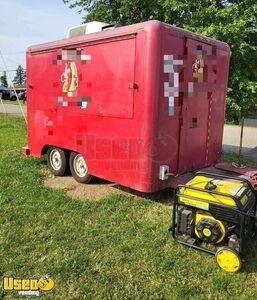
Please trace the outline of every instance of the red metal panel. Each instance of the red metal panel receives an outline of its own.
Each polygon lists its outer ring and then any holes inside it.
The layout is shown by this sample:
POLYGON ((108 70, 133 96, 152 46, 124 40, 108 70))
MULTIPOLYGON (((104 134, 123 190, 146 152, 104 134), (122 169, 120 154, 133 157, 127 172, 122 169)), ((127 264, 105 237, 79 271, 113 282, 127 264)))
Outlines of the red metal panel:
POLYGON ((83 110, 84 113, 98 115, 114 117, 129 118, 133 118, 133 101, 134 89, 129 85, 134 83, 135 47, 135 37, 129 39, 106 42, 101 44, 84 47, 80 48, 84 52, 92 56, 92 60, 86 64, 82 65, 80 70, 81 78, 81 86, 77 93, 81 94, 89 95, 92 100, 88 105, 87 109, 83 110))
POLYGON ((216 49, 216 68, 217 72, 215 88, 214 88, 212 96, 212 102, 210 119, 209 132, 209 141, 210 145, 209 148, 208 165, 215 165, 218 160, 220 159, 222 147, 222 142, 224 122, 225 115, 226 93, 228 79, 229 63, 229 59, 230 53, 227 51, 216 49))
MULTIPOLYGON (((165 93, 165 83, 169 82, 169 77, 172 76, 170 86, 174 87, 174 74, 177 74, 178 80, 182 80, 181 74, 181 70, 183 70, 183 66, 174 64, 173 66, 174 72, 172 74, 165 71, 165 57, 172 56, 175 62, 180 60, 182 64, 184 48, 184 41, 183 37, 178 37, 172 34, 170 28, 164 28, 162 32, 161 43, 161 50, 159 60, 160 66, 160 89, 158 97, 158 109, 159 113, 157 134, 156 153, 156 173, 158 173, 158 169, 160 165, 168 165, 170 168, 170 172, 176 174, 177 172, 179 133, 180 109, 179 97, 174 97, 174 111, 170 116, 169 111, 169 97, 165 93)), ((177 85, 179 89, 179 83, 177 85)))
POLYGON ((151 190, 152 186, 151 172, 152 168, 150 160, 151 156, 149 152, 152 146, 149 136, 153 134, 153 122, 149 122, 149 115, 154 116, 152 103, 153 93, 156 89, 157 80, 153 85, 153 78, 159 74, 152 75, 152 59, 157 47, 149 47, 148 43, 154 46, 157 42, 157 33, 150 40, 147 36, 154 26, 150 26, 137 34, 137 53, 135 49, 136 34, 120 39, 116 38, 89 45, 81 43, 79 47, 64 47, 49 51, 28 53, 28 77, 29 145, 32 155, 39 156, 44 145, 52 145, 82 153, 86 160, 90 171, 93 175, 120 183, 143 191, 151 190), (75 53, 84 54, 87 61, 76 61, 78 84, 76 91, 69 97, 67 93, 63 93, 64 79, 64 72, 67 65, 65 50, 72 51, 71 56, 75 53), (83 108, 78 106, 78 97, 88 97, 87 106, 83 108), (132 89, 135 75, 134 65, 135 55, 137 60, 136 85, 137 89, 132 89), (134 93, 136 103, 134 104, 134 93))

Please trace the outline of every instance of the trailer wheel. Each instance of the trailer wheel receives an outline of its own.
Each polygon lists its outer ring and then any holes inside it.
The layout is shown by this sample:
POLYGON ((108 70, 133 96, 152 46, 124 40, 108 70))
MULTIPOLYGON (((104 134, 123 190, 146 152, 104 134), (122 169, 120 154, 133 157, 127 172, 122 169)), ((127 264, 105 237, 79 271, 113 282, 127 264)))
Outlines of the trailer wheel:
POLYGON ((50 147, 47 151, 47 164, 49 169, 53 174, 57 176, 61 176, 65 175, 68 171, 68 153, 65 151, 61 149, 53 147, 50 147))
POLYGON ((81 183, 88 183, 92 180, 92 176, 88 173, 88 168, 85 160, 81 154, 74 152, 72 152, 70 156, 69 162, 71 173, 75 180, 81 183))

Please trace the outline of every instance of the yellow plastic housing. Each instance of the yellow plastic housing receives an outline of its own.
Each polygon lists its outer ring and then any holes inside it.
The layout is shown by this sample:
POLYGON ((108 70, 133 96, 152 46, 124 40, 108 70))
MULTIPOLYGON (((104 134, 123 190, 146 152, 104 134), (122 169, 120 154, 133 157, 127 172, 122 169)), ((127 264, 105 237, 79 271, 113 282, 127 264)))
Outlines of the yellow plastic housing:
MULTIPOLYGON (((241 182, 235 180, 229 179, 215 179, 200 175, 196 175, 193 179, 189 181, 186 185, 189 186, 202 189, 202 191, 199 191, 188 188, 181 188, 180 191, 179 202, 206 210, 208 210, 210 202, 219 204, 231 207, 236 207, 236 204, 232 197, 236 195, 240 197, 247 187, 241 182), (213 191, 205 189, 206 184, 211 181, 216 187, 213 191), (216 195, 212 192, 218 192, 226 194, 226 196, 216 195), (184 194, 188 197, 183 197, 184 194)), ((246 205, 249 199, 248 199, 247 195, 245 195, 239 199, 243 206, 246 205)))

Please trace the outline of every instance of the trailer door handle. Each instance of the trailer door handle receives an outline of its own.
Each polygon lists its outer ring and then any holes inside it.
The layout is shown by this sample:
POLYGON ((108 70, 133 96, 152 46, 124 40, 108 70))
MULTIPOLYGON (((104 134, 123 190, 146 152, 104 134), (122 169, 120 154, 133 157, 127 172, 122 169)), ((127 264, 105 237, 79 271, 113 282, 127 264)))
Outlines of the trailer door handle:
POLYGON ((131 89, 138 89, 138 84, 136 83, 129 83, 129 84, 128 88, 131 89))

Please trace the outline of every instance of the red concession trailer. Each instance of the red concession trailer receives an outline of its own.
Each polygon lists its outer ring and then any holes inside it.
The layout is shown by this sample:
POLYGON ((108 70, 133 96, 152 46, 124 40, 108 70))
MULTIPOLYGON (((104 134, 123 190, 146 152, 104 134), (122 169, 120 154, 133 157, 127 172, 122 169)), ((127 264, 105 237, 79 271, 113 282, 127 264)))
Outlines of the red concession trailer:
POLYGON ((64 175, 69 169, 76 180, 87 183, 93 175, 144 192, 154 192, 171 186, 178 175, 209 166, 214 166, 220 158, 221 152, 230 51, 227 44, 186 31, 158 21, 149 21, 142 23, 86 34, 49 43, 29 47, 27 51, 27 80, 28 146, 23 148, 23 153, 39 157, 46 153, 50 170, 56 175, 64 175))

